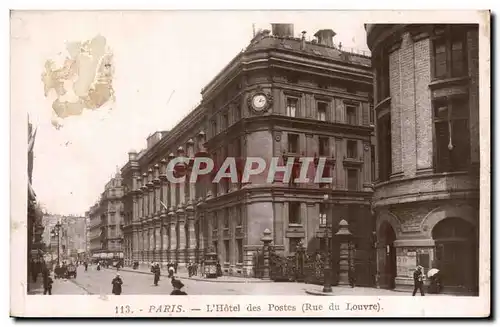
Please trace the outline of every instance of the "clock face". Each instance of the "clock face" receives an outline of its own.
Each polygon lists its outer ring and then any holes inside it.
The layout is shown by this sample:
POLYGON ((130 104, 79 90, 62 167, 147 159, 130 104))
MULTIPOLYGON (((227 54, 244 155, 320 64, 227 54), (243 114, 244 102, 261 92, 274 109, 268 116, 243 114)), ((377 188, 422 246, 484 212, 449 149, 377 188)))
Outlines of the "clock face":
POLYGON ((261 110, 265 107, 267 103, 267 99, 265 95, 263 94, 258 94, 254 96, 252 101, 253 107, 257 110, 261 110))

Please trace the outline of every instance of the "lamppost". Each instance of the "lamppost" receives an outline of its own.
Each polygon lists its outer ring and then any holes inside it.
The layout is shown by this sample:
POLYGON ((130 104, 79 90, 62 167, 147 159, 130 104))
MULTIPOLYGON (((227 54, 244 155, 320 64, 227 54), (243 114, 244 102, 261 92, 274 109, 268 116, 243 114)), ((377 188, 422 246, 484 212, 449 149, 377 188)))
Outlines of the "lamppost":
POLYGON ((331 244, 330 240, 332 224, 331 223, 331 216, 329 213, 329 197, 327 193, 323 197, 323 201, 326 213, 326 245, 327 249, 326 254, 327 254, 326 258, 324 274, 324 280, 323 293, 332 293, 331 278, 332 280, 331 271, 331 244))
POLYGON ((57 266, 60 266, 60 233, 62 226, 60 222, 57 222, 51 232, 52 236, 57 237, 57 266))

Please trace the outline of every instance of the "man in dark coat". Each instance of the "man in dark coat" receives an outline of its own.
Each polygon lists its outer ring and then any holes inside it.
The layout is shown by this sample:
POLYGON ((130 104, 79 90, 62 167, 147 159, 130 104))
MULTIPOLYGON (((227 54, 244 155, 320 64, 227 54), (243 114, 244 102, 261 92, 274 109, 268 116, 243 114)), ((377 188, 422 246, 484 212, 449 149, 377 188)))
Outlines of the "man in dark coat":
POLYGON ((159 264, 154 264, 152 268, 152 270, 154 274, 154 285, 157 286, 160 279, 160 276, 161 272, 159 264))
POLYGON ((354 264, 351 263, 349 267, 348 277, 349 279, 349 285, 353 288, 355 287, 356 279, 356 273, 354 264))
POLYGON ((120 274, 116 274, 116 276, 112 281, 112 294, 116 295, 120 295, 122 291, 122 286, 123 282, 120 276, 120 274))
POLYGON ((174 278, 172 278, 172 282, 171 282, 174 289, 171 293, 170 295, 187 295, 187 293, 181 290, 184 286, 184 285, 181 281, 174 278))
POLYGON ((43 272, 42 271, 43 281, 44 291, 44 295, 51 295, 53 280, 50 275, 50 270, 49 272, 48 268, 45 268, 43 272))
POLYGON ((419 265, 416 269, 413 275, 414 283, 414 288, 412 296, 415 296, 418 289, 419 291, 420 289, 421 296, 424 296, 423 283, 424 285, 424 278, 423 267, 419 265))

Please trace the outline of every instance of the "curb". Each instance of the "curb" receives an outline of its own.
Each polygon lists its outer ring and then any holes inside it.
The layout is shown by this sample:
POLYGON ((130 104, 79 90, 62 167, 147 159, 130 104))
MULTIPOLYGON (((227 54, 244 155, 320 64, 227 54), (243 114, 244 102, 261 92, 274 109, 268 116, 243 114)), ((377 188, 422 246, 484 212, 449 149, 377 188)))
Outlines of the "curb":
MULTIPOLYGON (((227 280, 213 279, 197 278, 178 276, 177 274, 176 278, 183 280, 191 280, 203 282, 218 283, 238 283, 242 284, 255 283, 273 283, 273 281, 271 280, 262 280, 258 279, 254 280, 244 280, 240 281, 236 280, 227 280)), ((121 269, 117 272, 122 271, 131 272, 144 274, 148 274, 152 275, 152 273, 145 271, 129 269, 121 269)), ((160 276, 169 278, 168 277, 168 275, 162 274, 160 274, 160 276)), ((103 268, 106 269, 111 270, 115 270, 116 272, 116 269, 108 268, 103 268)))

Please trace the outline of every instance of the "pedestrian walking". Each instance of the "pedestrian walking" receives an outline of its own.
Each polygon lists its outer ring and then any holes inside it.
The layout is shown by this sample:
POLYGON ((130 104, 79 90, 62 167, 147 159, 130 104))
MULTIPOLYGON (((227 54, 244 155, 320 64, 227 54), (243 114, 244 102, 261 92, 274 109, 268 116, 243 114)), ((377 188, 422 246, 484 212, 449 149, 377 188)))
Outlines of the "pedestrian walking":
POLYGON ((196 276, 197 276, 198 270, 198 264, 196 261, 193 266, 193 275, 196 276))
POLYGON ((161 272, 159 264, 155 264, 152 269, 154 274, 154 285, 157 286, 160 279, 160 276, 161 272))
POLYGON ((116 295, 120 295, 122 292, 122 286, 123 282, 121 278, 120 274, 117 273, 115 278, 112 281, 112 294, 116 295))
POLYGON ((220 262, 218 261, 216 265, 216 275, 220 277, 221 276, 223 275, 220 262))
POLYGON ((86 262, 84 263, 85 271, 89 270, 88 269, 88 263, 86 262))
POLYGON ((52 279, 50 271, 47 269, 45 269, 43 273, 43 281, 44 291, 44 295, 52 295, 52 289, 53 279, 52 279))
POLYGON ((169 278, 173 278, 174 276, 174 272, 175 270, 173 265, 169 264, 168 267, 168 276, 169 278))
POLYGON ((412 296, 415 296, 418 289, 419 291, 420 289, 421 296, 424 296, 423 283, 424 285, 424 278, 423 267, 419 265, 418 265, 413 275, 414 283, 414 288, 412 296))
POLYGON ((174 268, 175 274, 177 274, 178 264, 176 261, 174 264, 174 268))
POLYGON ((170 295, 187 295, 187 293, 181 290, 184 286, 184 285, 181 281, 174 278, 172 278, 172 282, 171 282, 174 289, 171 293, 170 295))
POLYGON ((349 285, 353 288, 355 287, 356 277, 356 273, 354 264, 351 264, 349 267, 349 285))

